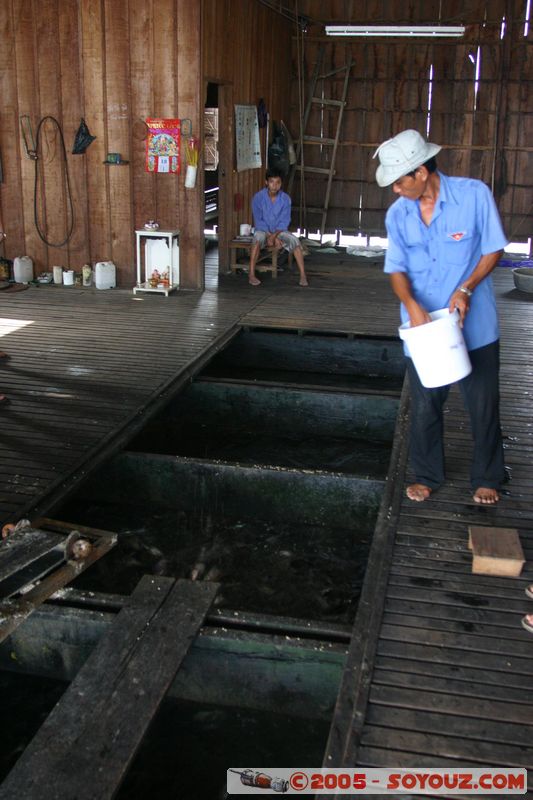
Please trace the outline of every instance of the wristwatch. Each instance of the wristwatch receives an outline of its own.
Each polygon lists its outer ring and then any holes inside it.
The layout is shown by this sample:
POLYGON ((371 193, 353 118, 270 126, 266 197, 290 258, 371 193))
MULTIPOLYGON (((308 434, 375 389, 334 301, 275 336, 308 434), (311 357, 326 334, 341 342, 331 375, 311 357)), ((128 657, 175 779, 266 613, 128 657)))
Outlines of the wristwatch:
POLYGON ((471 297, 473 293, 470 289, 463 285, 463 286, 458 287, 457 291, 461 292, 465 294, 470 298, 471 297))

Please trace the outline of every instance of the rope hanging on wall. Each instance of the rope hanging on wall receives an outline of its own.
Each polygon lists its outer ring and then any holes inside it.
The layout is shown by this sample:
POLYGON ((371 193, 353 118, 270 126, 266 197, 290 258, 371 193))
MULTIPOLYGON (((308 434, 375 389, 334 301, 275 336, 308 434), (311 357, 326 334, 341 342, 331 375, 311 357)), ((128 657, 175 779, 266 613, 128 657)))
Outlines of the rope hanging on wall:
MULTIPOLYGON (((41 119, 37 128, 35 142, 35 171, 34 194, 34 220, 37 231, 40 238, 47 246, 54 247, 62 247, 66 245, 72 236, 74 223, 74 214, 67 160, 66 149, 62 130, 59 122, 53 116, 47 116, 41 119), (61 242, 52 242, 48 241, 44 232, 40 228, 38 216, 38 192, 40 183, 44 186, 42 179, 39 181, 39 165, 42 161, 41 128, 46 121, 49 121, 57 127, 59 138, 67 196, 68 211, 70 219, 66 236, 61 242)), ((46 203, 43 195, 43 204, 45 208, 46 203)))

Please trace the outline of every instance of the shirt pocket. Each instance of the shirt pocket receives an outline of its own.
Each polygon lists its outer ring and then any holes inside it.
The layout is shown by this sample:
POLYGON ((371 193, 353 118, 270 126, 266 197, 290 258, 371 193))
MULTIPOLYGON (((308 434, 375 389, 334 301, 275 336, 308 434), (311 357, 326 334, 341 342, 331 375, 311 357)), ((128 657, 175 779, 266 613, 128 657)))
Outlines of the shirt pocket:
POLYGON ((443 252, 445 263, 458 266, 467 266, 471 259, 474 242, 474 237, 470 231, 460 230, 447 232, 444 239, 443 252))
POLYGON ((411 273, 421 273, 427 269, 429 258, 429 251, 421 230, 418 220, 409 218, 406 222, 404 233, 405 244, 407 249, 408 265, 408 271, 411 273))

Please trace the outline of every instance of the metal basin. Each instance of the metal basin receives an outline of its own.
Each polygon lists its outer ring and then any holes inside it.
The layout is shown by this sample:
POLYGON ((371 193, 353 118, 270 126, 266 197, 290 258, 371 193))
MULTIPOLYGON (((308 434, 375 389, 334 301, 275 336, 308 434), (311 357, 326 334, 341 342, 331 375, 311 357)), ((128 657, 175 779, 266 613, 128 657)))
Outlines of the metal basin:
POLYGON ((533 293, 533 267, 521 267, 513 269, 513 278, 515 286, 518 290, 529 293, 533 293))

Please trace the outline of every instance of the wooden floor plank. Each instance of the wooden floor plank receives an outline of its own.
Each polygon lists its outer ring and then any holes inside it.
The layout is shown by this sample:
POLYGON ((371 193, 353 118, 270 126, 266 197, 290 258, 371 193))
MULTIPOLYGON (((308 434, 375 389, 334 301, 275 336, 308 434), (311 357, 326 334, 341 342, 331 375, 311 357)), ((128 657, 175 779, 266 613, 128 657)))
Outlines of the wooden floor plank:
MULTIPOLYGON (((450 716, 423 714, 412 712, 397 712, 391 710, 391 721, 383 722, 384 712, 381 708, 378 712, 370 706, 362 742, 362 746, 375 746, 390 749, 392 758, 396 751, 418 753, 478 762, 479 763, 506 765, 510 767, 528 767, 533 756, 532 748, 528 746, 528 731, 521 726, 513 726, 505 723, 491 727, 488 735, 494 738, 483 739, 486 724, 476 726, 472 721, 450 716), (428 730, 415 729, 421 725, 428 730), (442 729, 447 731, 446 735, 441 734, 442 729), (375 719, 375 724, 370 723, 375 719)), ((417 763, 415 758, 411 763, 417 763)))
MULTIPOLYGON (((521 726, 530 726, 529 737, 533 734, 533 719, 531 706, 522 704, 521 700, 513 702, 506 698, 503 702, 494 698, 479 698, 469 697, 468 703, 458 703, 454 693, 435 693, 432 686, 425 690, 420 687, 410 688, 395 686, 380 685, 373 683, 370 695, 370 702, 377 706, 386 706, 390 708, 398 708, 427 711, 432 714, 437 713, 449 714, 469 719, 490 721, 498 723, 503 722, 515 723, 521 726)), ((526 729, 524 736, 528 733, 526 729)))
MULTIPOLYGON (((391 688, 399 687, 430 692, 434 695, 439 694, 445 694, 452 697, 455 707, 461 707, 461 697, 465 698, 468 702, 472 699, 478 699, 486 702, 488 691, 487 684, 480 681, 455 679, 447 675, 443 676, 436 674, 427 675, 419 671, 411 672, 406 670, 413 669, 420 669, 420 664, 411 662, 399 664, 396 660, 386 659, 379 659, 374 670, 372 692, 377 687, 384 686, 391 688), (398 670, 402 665, 406 671, 398 670)), ((490 688, 490 697, 497 701, 515 704, 519 704, 530 723, 533 713, 533 686, 528 689, 518 689, 502 685, 496 685, 492 684, 490 688)))

